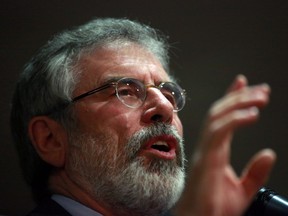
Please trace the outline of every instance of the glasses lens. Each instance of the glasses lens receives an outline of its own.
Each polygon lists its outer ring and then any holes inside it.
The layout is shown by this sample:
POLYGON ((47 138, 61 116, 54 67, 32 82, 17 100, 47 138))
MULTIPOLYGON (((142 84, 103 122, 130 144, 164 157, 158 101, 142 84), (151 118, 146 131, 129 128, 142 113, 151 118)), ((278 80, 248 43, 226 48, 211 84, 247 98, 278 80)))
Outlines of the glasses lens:
POLYGON ((135 79, 129 78, 125 78, 121 79, 117 82, 116 91, 117 96, 119 100, 127 106, 130 107, 134 108, 139 107, 141 106, 145 98, 145 86, 139 81, 135 79))
POLYGON ((160 89, 163 95, 170 101, 173 106, 175 111, 179 111, 184 107, 185 103, 185 96, 184 91, 180 86, 175 83, 169 82, 167 82, 162 84, 160 89))

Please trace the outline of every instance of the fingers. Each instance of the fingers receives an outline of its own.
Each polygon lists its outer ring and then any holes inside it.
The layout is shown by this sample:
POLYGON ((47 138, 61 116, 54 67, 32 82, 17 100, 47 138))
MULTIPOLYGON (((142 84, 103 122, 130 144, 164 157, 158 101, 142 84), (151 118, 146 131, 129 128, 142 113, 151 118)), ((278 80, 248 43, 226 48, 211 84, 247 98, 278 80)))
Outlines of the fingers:
POLYGON ((275 153, 270 150, 264 150, 254 156, 240 178, 235 173, 230 163, 230 151, 231 141, 235 130, 239 127, 255 122, 259 116, 259 109, 266 105, 269 101, 270 91, 270 87, 266 84, 251 86, 247 85, 247 79, 242 75, 238 75, 223 98, 214 103, 209 112, 202 132, 202 136, 194 153, 186 188, 178 205, 179 215, 184 215, 185 209, 190 212, 194 212, 194 215, 210 215, 211 211, 216 214, 221 215, 240 215, 247 206, 255 194, 264 183, 268 177, 276 158, 275 153))
POLYGON ((274 164, 276 159, 276 155, 273 151, 269 149, 265 149, 256 154, 251 160, 248 164, 241 177, 242 185, 245 191, 247 196, 250 197, 254 196, 257 191, 264 185, 269 175, 274 164))
MULTIPOLYGON (((259 116, 259 108, 261 108, 268 104, 270 95, 270 88, 267 84, 263 84, 252 86, 247 86, 247 80, 243 75, 238 75, 230 87, 227 94, 221 99, 214 103, 211 109, 210 109, 206 125, 204 137, 205 137, 202 148, 211 153, 208 155, 212 155, 214 163, 219 165, 219 167, 227 165, 229 162, 231 140, 234 132, 237 128, 255 122, 259 116)), ((268 177, 274 163, 276 157, 274 152, 270 150, 266 150, 260 152, 252 159, 242 177, 241 180, 247 196, 252 197, 264 183, 268 177)))
POLYGON ((235 79, 229 88, 228 87, 227 93, 229 93, 240 89, 246 86, 247 86, 248 82, 245 76, 240 74, 241 75, 237 75, 235 79))
POLYGON ((221 153, 223 162, 228 162, 229 156, 229 147, 234 131, 239 127, 255 122, 259 116, 259 108, 265 106, 269 101, 270 91, 270 87, 266 84, 251 86, 247 86, 247 79, 240 74, 235 80, 229 89, 228 93, 224 97, 213 104, 208 114, 202 136, 199 144, 200 150, 205 152, 210 151, 215 151, 214 147, 218 148, 221 146, 222 148, 218 149, 221 153))
POLYGON ((226 95, 221 99, 216 102, 211 109, 209 113, 209 115, 212 120, 220 117, 234 110, 239 109, 243 109, 252 107, 252 106, 260 108, 265 106, 268 103, 270 94, 270 87, 266 84, 261 84, 263 85, 259 85, 251 87, 243 87, 243 88, 236 91, 231 92, 226 95))
POLYGON ((237 128, 243 125, 246 125, 253 122, 257 119, 259 115, 259 111, 258 108, 254 107, 250 107, 246 109, 235 110, 231 111, 225 115, 221 116, 223 117, 216 120, 212 121, 210 127, 209 132, 213 137, 214 142, 217 143, 221 143, 221 137, 224 137, 226 133, 227 134, 231 132, 231 133, 237 128))

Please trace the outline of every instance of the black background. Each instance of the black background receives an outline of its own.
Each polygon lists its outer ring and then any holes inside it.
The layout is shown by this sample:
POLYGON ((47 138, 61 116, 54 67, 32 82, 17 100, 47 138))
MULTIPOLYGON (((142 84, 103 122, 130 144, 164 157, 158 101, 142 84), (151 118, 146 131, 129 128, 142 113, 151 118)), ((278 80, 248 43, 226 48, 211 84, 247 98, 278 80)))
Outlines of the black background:
POLYGON ((181 80, 181 84, 188 92, 189 98, 186 108, 180 113, 185 129, 185 134, 187 155, 191 154, 199 133, 202 121, 210 105, 223 94, 236 75, 241 73, 247 76, 251 84, 266 82, 272 87, 271 104, 261 112, 261 118, 257 124, 237 131, 233 141, 231 162, 239 175, 251 156, 262 148, 271 147, 278 153, 278 161, 267 184, 284 196, 288 196, 288 174, 287 170, 288 158, 287 140, 288 116, 288 89, 287 85, 288 77, 288 0, 189 0, 170 1, 166 0, 142 1, 129 0, 119 1, 106 0, 101 1, 93 0, 74 1, 70 0, 31 0, 21 1, 1 0, 0 7, 1 36, 0 89, 1 96, 0 105, 0 126, 1 136, 0 153, 0 214, 21 215, 34 205, 29 191, 22 179, 17 156, 11 140, 9 128, 9 105, 15 82, 24 64, 40 46, 44 44, 53 34, 66 28, 81 24, 95 17, 126 17, 138 20, 161 30, 170 36, 169 40, 173 47, 171 55, 172 60, 171 65, 177 77, 181 80))

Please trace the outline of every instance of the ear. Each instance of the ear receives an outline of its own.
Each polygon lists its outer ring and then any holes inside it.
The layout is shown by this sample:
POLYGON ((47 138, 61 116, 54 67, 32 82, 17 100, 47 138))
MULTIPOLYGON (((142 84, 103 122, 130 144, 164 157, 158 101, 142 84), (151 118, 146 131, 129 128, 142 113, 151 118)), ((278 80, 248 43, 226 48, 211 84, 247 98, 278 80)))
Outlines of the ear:
POLYGON ((46 162, 56 167, 63 167, 65 163, 65 156, 68 148, 67 141, 67 134, 63 127, 59 123, 52 119, 46 116, 36 116, 30 120, 28 128, 29 136, 39 156, 46 162))

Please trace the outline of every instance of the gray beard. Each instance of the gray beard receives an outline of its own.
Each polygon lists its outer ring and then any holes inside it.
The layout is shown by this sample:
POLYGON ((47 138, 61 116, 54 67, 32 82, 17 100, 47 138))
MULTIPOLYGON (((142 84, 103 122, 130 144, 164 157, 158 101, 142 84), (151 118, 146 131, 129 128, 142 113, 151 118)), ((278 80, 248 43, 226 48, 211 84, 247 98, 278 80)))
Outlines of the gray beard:
POLYGON ((184 171, 184 156, 183 141, 174 128, 165 124, 160 123, 143 129, 135 134, 128 140, 127 144, 121 152, 117 151, 117 147, 111 135, 107 134, 91 135, 78 132, 73 134, 70 138, 70 143, 72 147, 69 157, 68 169, 73 173, 71 177, 77 184, 89 193, 92 197, 103 205, 114 210, 114 215, 147 215, 162 215, 174 205, 181 195, 184 185, 185 172, 184 171), (170 161, 158 159, 149 159, 149 165, 143 157, 137 156, 143 144, 153 137, 163 135, 174 135, 179 144, 178 154, 176 160, 170 161), (72 177, 77 175, 77 179, 72 177))

